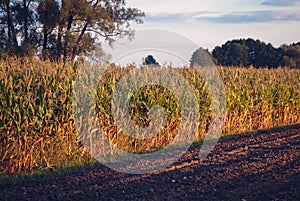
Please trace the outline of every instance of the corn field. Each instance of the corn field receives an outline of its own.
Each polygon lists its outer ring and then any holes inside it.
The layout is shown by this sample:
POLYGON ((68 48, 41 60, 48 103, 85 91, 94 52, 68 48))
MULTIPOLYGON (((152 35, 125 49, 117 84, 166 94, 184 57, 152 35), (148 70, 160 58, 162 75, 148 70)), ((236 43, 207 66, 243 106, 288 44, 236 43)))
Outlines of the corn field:
MULTIPOLYGON (((80 164, 90 157, 86 150, 81 143, 74 124, 74 118, 72 102, 73 92, 77 71, 81 66, 61 63, 52 63, 48 61, 38 61, 34 59, 19 59, 11 58, 0 62, 0 173, 14 173, 42 169, 63 167, 72 162, 80 164)), ((300 123, 300 70, 283 68, 273 69, 238 68, 232 67, 218 67, 219 71, 224 82, 227 100, 226 119, 223 135, 233 134, 260 129, 266 129, 278 126, 300 123)), ((137 91, 131 99, 129 110, 134 121, 141 126, 146 126, 150 124, 149 109, 156 104, 165 108, 167 119, 166 125, 156 138, 138 140, 126 137, 125 133, 119 132, 111 113, 111 100, 115 85, 127 71, 136 67, 130 66, 126 68, 110 67, 99 79, 99 87, 95 101, 96 111, 100 125, 107 135, 110 142, 124 149, 132 152, 153 151, 168 144, 172 140, 181 121, 180 105, 167 89, 154 85, 145 86, 137 91)), ((201 140, 205 136, 205 132, 210 122, 211 108, 209 94, 203 81, 194 68, 174 68, 174 70, 182 75, 194 89, 197 100, 199 104, 200 122, 198 131, 194 140, 201 140)))

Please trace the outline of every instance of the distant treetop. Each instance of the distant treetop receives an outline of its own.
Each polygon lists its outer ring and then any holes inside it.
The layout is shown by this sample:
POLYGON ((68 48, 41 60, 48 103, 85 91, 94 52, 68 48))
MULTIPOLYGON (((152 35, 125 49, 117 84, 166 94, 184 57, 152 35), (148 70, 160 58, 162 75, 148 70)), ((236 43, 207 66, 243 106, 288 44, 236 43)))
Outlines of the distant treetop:
POLYGON ((284 45, 278 48, 273 47, 271 43, 265 44, 267 43, 249 38, 247 39, 238 39, 228 41, 220 47, 219 45, 213 49, 212 54, 217 61, 218 65, 229 66, 253 66, 258 68, 261 67, 270 67, 287 66, 295 68, 295 67, 300 68, 300 42, 289 45, 284 45))
POLYGON ((214 66, 216 63, 216 61, 210 52, 206 49, 206 50, 202 48, 198 48, 192 55, 191 59, 190 60, 190 66, 214 66))
POLYGON ((143 65, 150 65, 159 67, 160 65, 155 59, 152 55, 149 55, 141 60, 143 60, 143 65))

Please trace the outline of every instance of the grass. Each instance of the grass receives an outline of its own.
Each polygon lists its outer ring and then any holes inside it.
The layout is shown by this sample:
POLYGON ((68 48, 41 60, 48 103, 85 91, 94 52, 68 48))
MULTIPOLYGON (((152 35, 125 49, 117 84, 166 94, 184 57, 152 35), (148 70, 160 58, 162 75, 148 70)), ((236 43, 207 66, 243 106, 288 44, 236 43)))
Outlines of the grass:
MULTIPOLYGON (((52 63, 48 61, 38 61, 29 58, 21 59, 10 58, 0 61, 0 169, 3 178, 8 174, 27 174, 44 172, 53 169, 58 169, 90 163, 86 161, 93 161, 83 144, 85 139, 79 137, 77 133, 73 111, 72 98, 77 72, 81 66, 61 63, 52 63)), ((226 112, 226 118, 223 136, 230 134, 266 129, 300 123, 300 70, 284 68, 272 69, 239 68, 231 67, 218 67, 225 86, 227 107, 226 112)), ((151 108, 156 105, 164 106, 167 120, 158 134, 154 137, 146 139, 137 139, 133 137, 128 137, 125 132, 120 131, 111 113, 111 100, 116 84, 124 75, 136 67, 130 66, 126 68, 110 67, 99 79, 99 86, 95 102, 93 102, 100 124, 111 144, 130 152, 139 153, 151 152, 164 147, 175 137, 177 129, 182 122, 181 107, 178 100, 169 90, 158 85, 149 85, 141 88, 129 98, 130 106, 130 117, 138 125, 144 127, 151 124, 151 108)), ((195 141, 200 141, 204 138, 206 130, 210 123, 211 109, 210 95, 204 82, 194 68, 173 68, 173 70, 180 74, 187 80, 194 90, 199 107, 200 118, 198 132, 194 137, 195 141)), ((95 143, 95 147, 103 145, 95 143)), ((149 79, 146 74, 144 79, 149 79)))

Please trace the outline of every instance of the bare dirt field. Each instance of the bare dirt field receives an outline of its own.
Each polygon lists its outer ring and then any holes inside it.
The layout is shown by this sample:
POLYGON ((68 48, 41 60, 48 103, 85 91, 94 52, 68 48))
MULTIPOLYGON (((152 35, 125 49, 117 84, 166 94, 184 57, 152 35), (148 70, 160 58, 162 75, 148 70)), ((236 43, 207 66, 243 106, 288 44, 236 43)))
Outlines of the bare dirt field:
POLYGON ((0 184, 0 200, 111 200, 185 200, 238 200, 242 201, 255 200, 300 200, 300 124, 286 127, 253 133, 243 134, 233 137, 222 138, 217 145, 212 153, 206 158, 199 160, 198 155, 200 146, 194 146, 172 166, 155 173, 142 175, 130 175, 116 172, 100 165, 81 171, 71 171, 62 175, 44 179, 42 178, 19 182, 15 184, 0 184))

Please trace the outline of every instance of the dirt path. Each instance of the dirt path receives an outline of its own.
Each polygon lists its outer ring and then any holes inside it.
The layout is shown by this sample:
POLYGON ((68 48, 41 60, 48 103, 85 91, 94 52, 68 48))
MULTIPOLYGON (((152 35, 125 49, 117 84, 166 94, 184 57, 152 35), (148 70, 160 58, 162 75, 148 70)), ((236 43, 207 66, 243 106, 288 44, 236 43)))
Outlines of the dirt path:
POLYGON ((232 138, 224 139, 218 143, 213 152, 206 158, 201 160, 197 159, 199 147, 195 146, 173 166, 152 174, 142 175, 129 175, 115 172, 103 166, 96 167, 85 172, 72 173, 45 180, 30 181, 24 184, 8 185, 0 185, 0 200, 102 200, 172 200, 238 200, 242 201, 255 200, 300 200, 300 125, 288 127, 276 131, 272 130, 259 132, 254 134, 247 134, 232 138))

